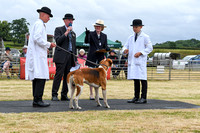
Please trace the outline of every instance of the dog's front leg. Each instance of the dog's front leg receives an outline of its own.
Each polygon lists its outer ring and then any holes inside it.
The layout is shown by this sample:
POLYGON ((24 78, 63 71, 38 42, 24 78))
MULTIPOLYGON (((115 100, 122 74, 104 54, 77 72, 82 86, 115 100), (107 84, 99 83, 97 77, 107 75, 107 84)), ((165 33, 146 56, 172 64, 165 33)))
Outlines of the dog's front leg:
POLYGON ((99 88, 95 88, 95 101, 97 102, 97 106, 102 106, 99 100, 99 88))
POLYGON ((110 107, 107 102, 106 90, 102 89, 102 91, 104 102, 106 108, 110 108, 110 107))

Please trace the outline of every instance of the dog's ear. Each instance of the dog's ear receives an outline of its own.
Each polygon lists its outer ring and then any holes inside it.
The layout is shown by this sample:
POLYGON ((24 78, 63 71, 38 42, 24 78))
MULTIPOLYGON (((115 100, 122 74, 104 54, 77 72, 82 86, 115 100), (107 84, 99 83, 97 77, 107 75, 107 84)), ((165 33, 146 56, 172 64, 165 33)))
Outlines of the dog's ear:
POLYGON ((109 61, 109 66, 112 66, 113 63, 111 59, 109 58, 107 58, 108 63, 109 61))

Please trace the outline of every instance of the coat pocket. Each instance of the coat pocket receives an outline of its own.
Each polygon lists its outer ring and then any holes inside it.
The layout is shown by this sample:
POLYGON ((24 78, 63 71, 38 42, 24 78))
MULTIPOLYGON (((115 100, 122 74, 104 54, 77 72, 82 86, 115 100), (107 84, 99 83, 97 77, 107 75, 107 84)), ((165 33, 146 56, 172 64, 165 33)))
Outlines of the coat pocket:
POLYGON ((137 58, 136 57, 134 62, 136 64, 134 65, 141 66, 143 62, 141 56, 137 58))
POLYGON ((33 71, 34 69, 34 61, 33 56, 30 56, 29 61, 28 69, 29 71, 33 71))

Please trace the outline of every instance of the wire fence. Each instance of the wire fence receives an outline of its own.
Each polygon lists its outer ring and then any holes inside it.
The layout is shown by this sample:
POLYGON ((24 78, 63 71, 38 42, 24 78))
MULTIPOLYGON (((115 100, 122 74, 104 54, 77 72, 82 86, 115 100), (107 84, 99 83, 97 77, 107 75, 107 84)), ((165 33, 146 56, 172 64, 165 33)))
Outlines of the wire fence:
MULTIPOLYGON (((169 59, 169 60, 149 61, 147 63, 147 76, 148 80, 200 80, 200 60, 196 61, 190 61, 186 62, 182 61, 172 60, 169 59)), ((114 64, 109 73, 109 76, 111 80, 122 80, 127 79, 127 59, 123 60, 122 59, 120 60, 116 60, 120 63, 116 64, 114 64)), ((9 70, 9 75, 11 79, 19 79, 20 77, 20 64, 19 60, 14 60, 16 61, 11 61, 12 65, 11 69, 10 67, 9 70)), ((6 79, 7 77, 5 71, 2 71, 2 62, 1 60, 0 75, 0 79, 6 79)))

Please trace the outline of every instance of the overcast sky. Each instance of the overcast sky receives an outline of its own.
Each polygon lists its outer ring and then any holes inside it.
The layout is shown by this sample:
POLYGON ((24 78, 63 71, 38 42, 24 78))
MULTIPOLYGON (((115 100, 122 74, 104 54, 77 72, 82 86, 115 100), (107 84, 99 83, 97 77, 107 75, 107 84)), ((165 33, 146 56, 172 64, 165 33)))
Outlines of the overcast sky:
POLYGON ((55 27, 64 25, 62 18, 63 18, 66 13, 73 13, 75 20, 73 24, 73 29, 78 36, 84 31, 86 26, 89 30, 94 30, 93 25, 97 19, 102 19, 107 27, 103 32, 106 33, 109 39, 114 41, 119 39, 124 44, 129 36, 133 33, 132 27, 130 25, 133 19, 137 19, 139 18, 143 20, 143 24, 145 25, 142 30, 149 35, 151 39, 153 44, 168 41, 185 40, 193 38, 200 40, 200 0, 0 0, 0 20, 6 20, 10 22, 15 19, 25 18, 30 23, 29 30, 38 17, 36 10, 42 8, 40 7, 46 6, 51 9, 54 16, 46 25, 48 34, 54 34, 55 27))

